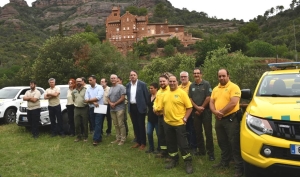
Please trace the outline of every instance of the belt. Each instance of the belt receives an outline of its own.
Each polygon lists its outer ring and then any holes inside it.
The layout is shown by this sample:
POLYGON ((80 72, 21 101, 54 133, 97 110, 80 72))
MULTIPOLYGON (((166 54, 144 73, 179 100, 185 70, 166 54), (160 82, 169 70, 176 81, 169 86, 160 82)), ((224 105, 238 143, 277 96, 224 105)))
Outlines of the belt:
POLYGON ((231 118, 231 117, 236 115, 238 111, 235 112, 230 114, 224 117, 221 118, 224 119, 231 118))
POLYGON ((130 105, 136 105, 136 103, 130 103, 130 105))

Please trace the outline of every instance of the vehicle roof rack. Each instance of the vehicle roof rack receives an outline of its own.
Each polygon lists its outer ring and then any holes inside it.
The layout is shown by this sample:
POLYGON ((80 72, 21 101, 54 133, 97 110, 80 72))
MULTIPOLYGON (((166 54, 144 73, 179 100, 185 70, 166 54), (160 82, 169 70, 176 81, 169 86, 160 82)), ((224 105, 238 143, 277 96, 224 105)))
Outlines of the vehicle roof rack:
POLYGON ((300 68, 300 62, 284 62, 280 63, 269 63, 268 66, 269 66, 271 70, 281 70, 292 69, 296 69, 300 68))

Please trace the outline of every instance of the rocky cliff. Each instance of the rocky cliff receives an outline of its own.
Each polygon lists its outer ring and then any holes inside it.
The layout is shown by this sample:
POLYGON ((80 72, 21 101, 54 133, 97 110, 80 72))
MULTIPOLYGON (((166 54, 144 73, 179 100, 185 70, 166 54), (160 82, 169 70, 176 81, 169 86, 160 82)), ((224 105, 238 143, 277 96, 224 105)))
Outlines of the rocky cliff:
POLYGON ((32 7, 41 8, 43 8, 55 5, 55 6, 68 5, 77 5, 93 1, 94 0, 38 0, 32 3, 32 7))
POLYGON ((43 23, 43 30, 47 30, 54 31, 58 29, 60 22, 63 26, 63 27, 71 33, 83 31, 86 24, 93 26, 103 26, 107 17, 111 12, 112 7, 118 5, 124 13, 126 7, 132 5, 139 7, 143 7, 150 8, 154 6, 159 2, 169 2, 166 0, 131 0, 118 2, 105 0, 99 1, 101 0, 37 0, 32 3, 32 7, 28 7, 26 0, 10 0, 10 3, 0 9, 0 21, 8 22, 14 21, 13 25, 14 24, 23 22, 18 18, 23 15, 21 11, 29 11, 25 7, 31 8, 30 11, 33 12, 39 11, 40 14, 31 14, 30 17, 37 23, 43 23))

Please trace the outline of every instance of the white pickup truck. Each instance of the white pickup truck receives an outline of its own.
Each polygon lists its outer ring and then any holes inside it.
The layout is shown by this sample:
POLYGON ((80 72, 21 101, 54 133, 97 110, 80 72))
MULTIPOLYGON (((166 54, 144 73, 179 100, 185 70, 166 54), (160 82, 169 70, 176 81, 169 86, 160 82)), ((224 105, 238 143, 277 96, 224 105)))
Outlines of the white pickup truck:
MULTIPOLYGON (((5 121, 3 122, 7 124, 10 123, 14 123, 16 120, 16 113, 19 107, 21 102, 23 102, 23 100, 19 97, 22 95, 24 95, 27 90, 31 90, 29 86, 15 86, 11 87, 5 87, 1 89, 0 90, 0 119, 5 121)), ((36 88, 43 94, 45 91, 43 88, 39 87, 36 88)))

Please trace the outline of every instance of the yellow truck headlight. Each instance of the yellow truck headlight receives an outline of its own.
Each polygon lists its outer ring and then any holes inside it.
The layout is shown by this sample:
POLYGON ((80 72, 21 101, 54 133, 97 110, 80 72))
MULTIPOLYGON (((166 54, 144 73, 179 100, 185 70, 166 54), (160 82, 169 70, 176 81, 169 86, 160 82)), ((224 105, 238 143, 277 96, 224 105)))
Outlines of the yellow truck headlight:
POLYGON ((273 130, 269 123, 266 119, 262 119, 251 115, 248 113, 246 113, 246 123, 249 129, 253 131, 255 133, 259 135, 266 134, 271 135, 273 134, 273 130))

